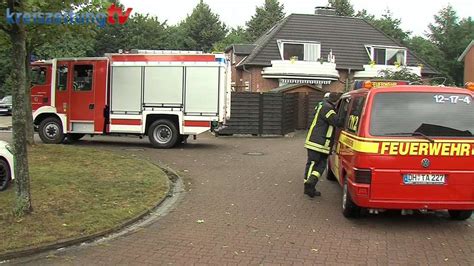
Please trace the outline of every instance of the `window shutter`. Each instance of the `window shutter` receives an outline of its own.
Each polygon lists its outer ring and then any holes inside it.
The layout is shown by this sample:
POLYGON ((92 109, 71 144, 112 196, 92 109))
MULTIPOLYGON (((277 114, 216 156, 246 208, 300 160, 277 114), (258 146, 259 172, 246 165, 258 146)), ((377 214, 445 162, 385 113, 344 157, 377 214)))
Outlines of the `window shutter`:
POLYGON ((318 44, 310 43, 306 43, 304 44, 305 48, 305 53, 304 55, 305 59, 303 60, 308 61, 316 61, 319 59, 320 55, 320 45, 318 44))

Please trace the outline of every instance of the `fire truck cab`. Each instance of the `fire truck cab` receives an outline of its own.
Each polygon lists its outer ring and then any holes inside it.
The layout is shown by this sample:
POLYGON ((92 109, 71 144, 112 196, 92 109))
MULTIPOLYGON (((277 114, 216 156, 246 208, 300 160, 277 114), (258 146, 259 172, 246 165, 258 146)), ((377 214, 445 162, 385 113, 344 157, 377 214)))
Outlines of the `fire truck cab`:
POLYGON ((448 210, 453 219, 463 220, 470 218, 474 206, 474 93, 468 89, 445 87, 419 86, 409 86, 395 85, 391 87, 374 88, 368 81, 364 88, 352 91, 343 95, 337 106, 338 117, 343 121, 343 126, 336 129, 334 150, 328 159, 328 180, 337 180, 343 189, 342 210, 345 217, 357 217, 364 208, 373 214, 390 209, 402 210, 402 213, 410 213, 415 210, 426 211, 448 210))
POLYGON ((210 130, 212 126, 223 124, 230 116, 230 68, 224 54, 205 54, 200 52, 156 51, 137 51, 132 54, 109 54, 104 57, 90 58, 73 58, 55 59, 32 64, 32 79, 34 83, 31 92, 34 123, 43 142, 52 144, 62 143, 66 138, 70 141, 78 140, 85 135, 119 135, 128 134, 140 136, 148 136, 153 146, 159 148, 170 148, 184 140, 190 135, 196 135, 210 130))

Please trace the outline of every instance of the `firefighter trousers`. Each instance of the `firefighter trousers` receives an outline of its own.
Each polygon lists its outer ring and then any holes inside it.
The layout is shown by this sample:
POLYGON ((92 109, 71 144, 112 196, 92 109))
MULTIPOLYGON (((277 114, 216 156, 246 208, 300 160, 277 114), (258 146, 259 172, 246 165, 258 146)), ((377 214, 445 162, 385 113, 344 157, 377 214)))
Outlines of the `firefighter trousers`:
POLYGON ((328 156, 328 154, 326 154, 307 149, 308 153, 307 162, 306 164, 304 180, 305 184, 309 184, 313 186, 315 186, 325 170, 328 156))

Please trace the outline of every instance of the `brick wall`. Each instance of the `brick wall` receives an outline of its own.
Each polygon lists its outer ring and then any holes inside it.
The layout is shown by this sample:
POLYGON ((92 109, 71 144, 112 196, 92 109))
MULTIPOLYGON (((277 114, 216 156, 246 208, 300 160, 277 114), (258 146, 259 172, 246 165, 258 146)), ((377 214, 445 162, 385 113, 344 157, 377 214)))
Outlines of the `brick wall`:
POLYGON ((236 68, 236 65, 242 60, 243 60, 244 56, 239 55, 235 55, 235 57, 233 57, 233 50, 231 50, 225 54, 228 56, 226 57, 231 58, 232 62, 231 67, 231 81, 233 84, 233 89, 236 91, 244 91, 245 87, 245 83, 243 80, 242 74, 242 70, 236 68))
MULTIPOLYGON (((346 85, 342 82, 346 82, 346 80, 348 76, 348 71, 344 70, 339 70, 339 76, 340 74, 339 80, 337 80, 330 83, 332 84, 327 85, 323 85, 323 87, 322 87, 324 91, 337 92, 344 92, 345 88, 346 85)), ((351 73, 350 78, 353 79, 353 74, 352 75, 351 73)))
POLYGON ((263 69, 263 67, 252 67, 247 69, 250 73, 245 72, 244 76, 244 80, 246 80, 250 81, 250 74, 251 76, 251 88, 252 92, 266 92, 279 87, 279 83, 278 79, 267 79, 263 78, 261 73, 263 69))

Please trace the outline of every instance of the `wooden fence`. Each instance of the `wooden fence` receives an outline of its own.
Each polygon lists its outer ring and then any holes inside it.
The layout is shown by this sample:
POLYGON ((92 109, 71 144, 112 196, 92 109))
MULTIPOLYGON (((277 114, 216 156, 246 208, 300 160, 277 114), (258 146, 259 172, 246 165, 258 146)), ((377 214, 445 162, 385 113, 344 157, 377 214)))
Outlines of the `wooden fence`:
POLYGON ((272 93, 260 93, 232 92, 231 109, 231 118, 227 123, 227 127, 223 128, 218 131, 219 135, 245 134, 260 135, 284 135, 295 130, 296 122, 296 117, 297 95, 292 94, 272 93))

